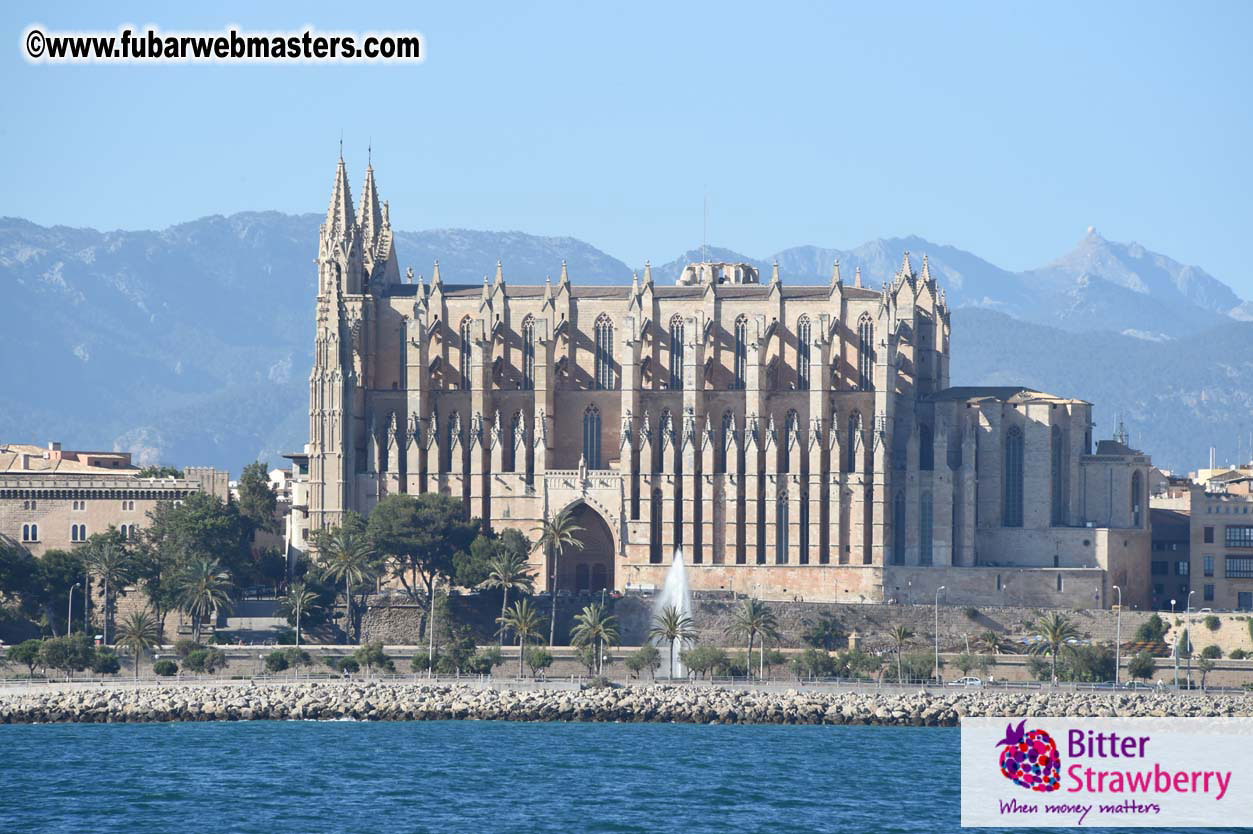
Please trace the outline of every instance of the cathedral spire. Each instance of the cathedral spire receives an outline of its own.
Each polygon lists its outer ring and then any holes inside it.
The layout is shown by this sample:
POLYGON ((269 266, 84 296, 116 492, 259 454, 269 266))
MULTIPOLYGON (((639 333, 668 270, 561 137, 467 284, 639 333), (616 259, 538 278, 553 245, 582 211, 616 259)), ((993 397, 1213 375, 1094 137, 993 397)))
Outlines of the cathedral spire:
POLYGON ((861 269, 858 265, 855 270, 855 287, 862 288, 863 286, 861 274, 861 269))
POLYGON ((351 194, 341 148, 341 155, 338 161, 333 189, 326 217, 325 226, 328 233, 347 234, 352 228, 355 223, 351 194))
POLYGON ((922 264, 921 279, 927 283, 931 283, 932 279, 929 269, 929 260, 927 254, 924 254, 922 264))
POLYGON ((779 267, 777 259, 775 259, 772 268, 771 283, 776 285, 780 283, 779 267))
POLYGON ((503 270, 503 264, 502 260, 498 260, 494 283, 494 286, 503 287, 504 283, 503 270))
POLYGON ((383 216, 378 198, 372 166, 368 164, 362 194, 359 214, 362 227, 364 243, 368 251, 372 251, 383 227, 383 216))
POLYGON ((442 286, 442 281, 440 271, 439 261, 436 260, 433 267, 432 288, 442 286))
POLYGON ((653 282, 650 261, 646 260, 644 271, 643 282, 645 286, 651 285, 653 282))
POLYGON ((833 271, 831 281, 832 287, 842 285, 842 280, 841 276, 839 259, 837 258, 834 262, 833 271))
POLYGON ((900 276, 906 279, 910 279, 914 277, 912 266, 910 260, 910 254, 908 250, 904 252, 900 276))
POLYGON ((560 277, 560 284, 568 287, 570 282, 569 279, 566 261, 563 258, 560 277))
POLYGON ((633 271, 632 278, 631 298, 633 299, 639 295, 639 278, 637 272, 633 271))

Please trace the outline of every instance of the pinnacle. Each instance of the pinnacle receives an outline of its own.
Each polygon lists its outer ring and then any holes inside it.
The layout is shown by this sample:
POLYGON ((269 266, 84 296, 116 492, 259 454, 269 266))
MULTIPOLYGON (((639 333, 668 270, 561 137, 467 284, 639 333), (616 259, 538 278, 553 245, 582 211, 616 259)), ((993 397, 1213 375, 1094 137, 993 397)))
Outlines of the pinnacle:
POLYGON ((326 218, 326 226, 329 231, 337 230, 342 234, 346 234, 355 223, 351 194, 341 148, 341 155, 338 161, 332 193, 326 218))

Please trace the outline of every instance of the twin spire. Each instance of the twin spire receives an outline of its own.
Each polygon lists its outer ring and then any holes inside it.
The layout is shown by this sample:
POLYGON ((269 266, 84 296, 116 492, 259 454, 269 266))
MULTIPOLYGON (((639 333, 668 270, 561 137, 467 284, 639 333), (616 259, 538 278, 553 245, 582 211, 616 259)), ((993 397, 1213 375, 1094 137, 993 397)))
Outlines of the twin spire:
POLYGON ((326 229, 332 236, 348 233, 356 224, 359 216, 365 245, 369 250, 373 247, 382 231, 389 225, 388 214, 379 199, 372 166, 368 163, 359 211, 354 212, 351 190, 342 153, 338 160, 332 192, 325 223, 326 229))

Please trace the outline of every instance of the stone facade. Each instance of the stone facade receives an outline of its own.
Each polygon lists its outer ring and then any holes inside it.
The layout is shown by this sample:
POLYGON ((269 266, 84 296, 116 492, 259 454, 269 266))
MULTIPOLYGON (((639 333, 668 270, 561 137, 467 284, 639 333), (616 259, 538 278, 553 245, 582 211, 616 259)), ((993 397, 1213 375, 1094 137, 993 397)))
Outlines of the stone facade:
POLYGON ((1199 609, 1253 611, 1253 496, 1247 490, 1247 480, 1237 479, 1230 483, 1211 478, 1202 483, 1189 482, 1186 487, 1153 498, 1154 511, 1160 515, 1168 514, 1179 518, 1186 527, 1187 544, 1162 565, 1166 555, 1153 553, 1154 568, 1167 573, 1153 576, 1154 586, 1162 585, 1166 592, 1157 600, 1161 608, 1169 608, 1168 599, 1174 597, 1176 610, 1199 609), (1180 575, 1180 562, 1186 572, 1180 575))
MULTIPOLYGON (((907 255, 890 284, 867 288, 858 273, 846 284, 836 263, 828 282, 785 287, 776 267, 767 282, 748 264, 693 263, 667 287, 646 267, 628 286, 576 286, 563 264, 556 283, 507 285, 502 264, 481 286, 444 284, 436 262, 430 283, 399 272, 388 216, 369 168, 360 206, 355 211, 341 158, 319 244, 314 367, 310 379, 309 530, 338 524, 347 509, 366 513, 388 493, 438 491, 457 496, 488 526, 531 530, 544 518, 570 507, 583 530, 584 549, 562 557, 556 587, 583 590, 659 587, 676 548, 683 548, 694 587, 856 602, 885 602, 901 587, 946 588, 949 602, 979 602, 996 593, 1007 603, 1104 606, 1117 583, 1130 604, 1148 605, 1147 457, 1112 440, 1093 450, 1091 404, 1016 387, 949 388, 949 309, 925 257, 917 273, 907 255)), ((552 585, 550 566, 537 562, 543 589, 552 585)))

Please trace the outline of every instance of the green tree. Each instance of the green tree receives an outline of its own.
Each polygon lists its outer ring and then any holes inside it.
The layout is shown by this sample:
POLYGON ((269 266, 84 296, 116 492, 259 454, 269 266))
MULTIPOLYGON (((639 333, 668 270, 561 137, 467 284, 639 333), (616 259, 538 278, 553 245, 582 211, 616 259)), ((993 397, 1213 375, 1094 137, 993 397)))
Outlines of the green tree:
POLYGON ((38 570, 38 562, 26 549, 7 541, 4 537, 0 536, 0 602, 22 602, 29 596, 35 583, 38 570))
POLYGON ((1144 680, 1150 680, 1156 669, 1156 662, 1154 657, 1149 652, 1141 650, 1128 661, 1127 668, 1128 673, 1132 678, 1144 680))
POLYGON ((1136 642, 1152 643, 1161 641, 1169 628, 1157 613, 1151 616, 1137 628, 1134 638, 1136 642))
POLYGON ((377 670, 394 670, 394 663, 385 652, 381 641, 373 641, 360 646, 354 653, 353 657, 360 665, 370 671, 377 670))
POLYGON ((836 659, 836 676, 858 679, 864 679, 872 676, 882 668, 883 664, 882 658, 874 654, 860 649, 842 652, 836 659))
POLYGON ((193 672, 212 674, 227 665, 227 659, 223 651, 214 647, 206 647, 193 650, 183 659, 183 667, 193 672))
POLYGON ((452 584, 464 588, 477 588, 487 581, 491 570, 490 565, 498 550, 499 542, 497 537, 489 533, 480 533, 471 540, 468 548, 453 554, 451 577, 452 584))
POLYGON ((199 642, 204 621, 216 616, 219 611, 230 611, 232 607, 229 593, 231 586, 230 577, 217 561, 202 558, 194 561, 185 568, 177 581, 179 607, 193 619, 193 640, 199 642))
POLYGON ((111 646, 111 629, 116 593, 131 580, 133 567, 130 553, 115 528, 110 527, 108 532, 92 535, 83 547, 85 563, 92 576, 102 582, 104 601, 103 630, 103 643, 111 646))
MULTIPOLYGON (((74 551, 50 549, 37 559, 20 548, 12 548, 22 562, 18 567, 19 571, 27 570, 24 589, 15 589, 21 611, 32 619, 45 621, 55 636, 57 627, 69 613, 69 596, 76 583, 80 587, 74 591, 74 620, 81 623, 84 613, 85 595, 82 589, 86 582, 86 566, 81 548, 74 551)), ((72 630, 72 623, 65 628, 66 633, 72 630)))
POLYGON ((178 608, 179 587, 178 582, 181 573, 186 566, 184 554, 178 550, 178 545, 168 542, 156 544, 146 539, 135 550, 133 561, 133 579, 138 585, 154 613, 159 633, 164 634, 166 620, 169 612, 178 608))
POLYGON ((974 672, 985 673, 989 667, 990 663, 988 656, 980 654, 967 652, 963 652, 954 658, 953 662, 963 676, 967 676, 974 672))
POLYGON ((648 670, 650 677, 655 679, 655 672, 660 664, 660 653, 656 646, 650 645, 642 646, 625 658, 625 664, 634 677, 639 677, 644 670, 648 670))
POLYGON ((577 534, 585 530, 576 524, 570 508, 566 508, 551 518, 547 518, 532 531, 539 534, 534 546, 548 555, 549 590, 551 599, 549 646, 553 645, 555 638, 555 625, 557 605, 557 578, 560 559, 566 549, 583 550, 584 544, 577 534))
POLYGON ((257 461, 245 466, 238 482, 238 505, 240 514, 251 523, 254 529, 275 532, 277 525, 277 495, 270 483, 267 469, 264 463, 257 461))
POLYGON ((897 663, 898 677, 898 683, 904 683, 904 674, 902 657, 902 653, 905 646, 911 642, 915 636, 913 630, 903 625, 898 625, 889 632, 889 637, 893 644, 897 663))
POLYGON ((527 667, 531 670, 532 676, 536 675, 541 671, 552 666, 554 659, 552 653, 545 648, 537 646, 532 646, 526 650, 525 659, 527 667))
POLYGON ((192 562, 207 559, 217 561, 230 576, 233 584, 247 584, 256 573, 252 558, 252 525, 242 516, 235 502, 226 503, 207 492, 191 492, 178 503, 170 501, 160 502, 149 514, 149 523, 144 532, 145 541, 158 550, 169 569, 167 577, 178 575, 192 562))
POLYGON ((764 603, 756 599, 747 598, 733 611, 731 623, 725 628, 728 635, 738 639, 747 639, 747 670, 750 677, 752 673, 752 652, 755 640, 760 637, 764 650, 765 637, 778 638, 777 617, 764 603))
POLYGON ((684 666, 692 673, 702 677, 727 664, 728 658, 725 650, 718 647, 706 645, 698 645, 680 651, 680 659, 684 666))
POLYGON ((1069 619, 1059 612, 1053 612, 1040 618, 1034 625, 1034 636, 1038 638, 1031 646, 1031 654, 1047 654, 1051 661, 1051 680, 1057 681, 1057 664, 1058 656, 1062 650, 1068 647, 1070 641, 1079 639, 1078 632, 1069 619))
POLYGON ((277 650, 272 652, 265 657, 264 665, 267 672, 276 673, 287 670, 289 665, 287 656, 285 652, 281 650, 277 650))
POLYGON ((670 663, 669 669, 670 677, 674 679, 676 668, 676 653, 683 644, 693 642, 696 637, 696 631, 691 617, 680 610, 676 605, 665 605, 655 616, 648 632, 648 639, 664 641, 669 645, 670 663))
POLYGON ((836 662, 826 650, 812 646, 793 656, 790 662, 791 669, 798 679, 831 677, 835 674, 836 662))
POLYGON ((33 678, 35 667, 41 663, 41 655, 42 640, 36 639, 29 639, 7 649, 6 660, 10 663, 28 666, 28 675, 33 678))
POLYGON ((541 620, 539 613, 534 609, 529 600, 524 599, 516 602, 497 619, 501 632, 511 631, 514 635, 519 649, 519 678, 523 677, 523 661, 526 645, 537 640, 540 634, 541 620))
POLYGON ((134 678, 138 679, 140 664, 144 653, 150 651, 159 644, 159 633, 156 621, 147 611, 137 611, 122 620, 118 634, 118 644, 131 650, 134 658, 134 678))
POLYGON ((137 478, 150 479, 156 478, 163 479, 169 477, 177 479, 183 479, 184 475, 183 471, 171 466, 166 466, 149 466, 142 469, 136 476, 137 478))
POLYGON ((120 672, 120 661, 116 653, 105 650, 94 652, 90 668, 93 673, 103 675, 113 675, 120 672))
POLYGON ((295 582, 290 585, 286 594, 279 606, 281 611, 295 627, 295 634, 296 646, 300 646, 302 617, 315 608, 320 605, 319 595, 308 587, 304 582, 295 582))
POLYGON ((592 604, 583 608, 582 612, 575 616, 575 626, 570 634, 574 645, 581 647, 591 645, 595 653, 595 674, 601 674, 603 670, 603 657, 605 649, 610 646, 618 645, 620 636, 616 617, 607 613, 604 606, 600 604, 592 604))
POLYGON ((1219 659, 1222 657, 1223 653, 1219 646, 1212 644, 1206 646, 1201 650, 1200 655, 1201 657, 1213 660, 1219 659))
POLYGON ((1197 668, 1201 675, 1200 685, 1203 692, 1206 688, 1207 674, 1213 670, 1216 664, 1214 660, 1210 658, 1202 656, 1197 660, 1197 668))
POLYGON ((976 638, 976 645, 985 651, 997 655, 1008 653, 1012 650, 1013 644, 1006 635, 995 631, 990 628, 980 633, 976 638))
POLYGON ((51 638, 42 641, 40 648, 39 663, 44 667, 64 672, 67 676, 76 671, 80 671, 90 667, 95 654, 95 649, 91 640, 85 634, 79 633, 73 635, 51 638))
POLYGON ((170 677, 175 675, 178 670, 178 666, 175 661, 168 659, 164 659, 154 663, 153 668, 154 674, 161 677, 170 677))
POLYGON ((832 616, 827 614, 820 617, 815 621, 807 623, 802 635, 802 640, 808 645, 828 652, 835 649, 845 637, 843 629, 839 622, 832 616))
MULTIPOLYGON (((501 616, 503 617, 507 607, 510 590, 520 593, 530 593, 533 589, 534 572, 529 565, 527 557, 527 548, 519 552, 515 547, 503 545, 508 535, 501 535, 502 546, 498 547, 489 564, 489 570, 486 585, 492 588, 498 588, 502 590, 501 616)), ((525 541, 521 534, 512 529, 505 532, 525 541)), ((501 645, 504 646, 505 634, 502 630, 500 634, 501 645)))
POLYGON ((318 550, 319 559, 327 576, 344 584, 346 611, 346 622, 345 633, 353 640, 359 640, 359 623, 354 629, 352 588, 375 578, 375 552, 365 535, 343 528, 335 528, 323 538, 318 550))

